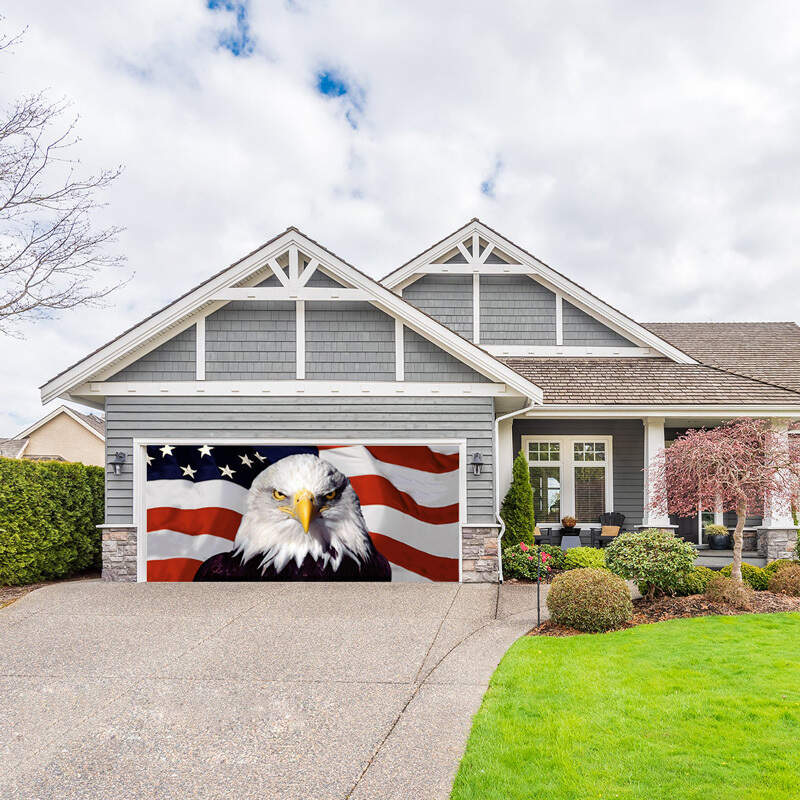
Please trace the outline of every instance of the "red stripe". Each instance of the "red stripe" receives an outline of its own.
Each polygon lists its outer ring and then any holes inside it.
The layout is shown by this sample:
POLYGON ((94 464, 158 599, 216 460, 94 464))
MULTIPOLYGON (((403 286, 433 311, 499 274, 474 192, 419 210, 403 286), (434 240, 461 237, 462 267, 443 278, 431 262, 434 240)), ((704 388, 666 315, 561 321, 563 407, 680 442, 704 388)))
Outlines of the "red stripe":
POLYGON ((201 560, 189 558, 171 558, 159 560, 151 560, 147 562, 147 581, 152 582, 175 582, 179 581, 188 582, 192 581, 202 562, 201 560))
POLYGON ((370 533, 373 542, 378 550, 391 562, 410 571, 434 581, 459 581, 459 568, 458 559, 435 556, 378 533, 370 533))
POLYGON ((373 505, 380 505, 387 506, 427 523, 434 524, 444 524, 457 523, 459 519, 459 503, 440 507, 428 507, 420 505, 408 494, 399 490, 385 477, 377 475, 351 476, 350 482, 357 495, 362 506, 373 505))
POLYGON ((214 507, 191 509, 181 509, 168 507, 148 508, 147 515, 147 531, 169 530, 190 535, 199 535, 208 534, 234 540, 242 518, 242 514, 226 508, 214 507))
MULTIPOLYGON (((366 448, 374 458, 386 463, 432 473, 446 473, 459 469, 459 453, 447 455, 432 450, 426 446, 400 445, 394 446, 388 445, 386 446, 366 446, 366 448)), ((354 445, 330 445, 328 446, 318 446, 319 450, 349 447, 354 445)))

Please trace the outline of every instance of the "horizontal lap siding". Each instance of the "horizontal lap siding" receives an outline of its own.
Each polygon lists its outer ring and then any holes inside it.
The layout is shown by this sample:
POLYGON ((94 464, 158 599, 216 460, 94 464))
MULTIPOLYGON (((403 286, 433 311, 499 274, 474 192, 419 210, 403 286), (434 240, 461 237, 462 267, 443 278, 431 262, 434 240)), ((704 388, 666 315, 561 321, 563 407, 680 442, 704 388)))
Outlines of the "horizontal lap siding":
POLYGON ((635 346, 634 344, 586 313, 564 300, 562 307, 563 345, 568 346, 635 346))
POLYGON ((624 514, 626 528, 641 524, 643 520, 644 488, 644 434, 643 423, 639 420, 516 420, 513 424, 514 455, 520 451, 522 435, 563 435, 567 436, 594 435, 612 436, 613 483, 614 511, 624 514))
POLYGON ((471 275, 425 275, 404 289, 402 295, 404 299, 464 337, 471 340, 473 335, 473 279, 471 275))
POLYGON ((484 276, 480 280, 480 344, 551 345, 556 345, 556 325, 555 294, 529 277, 520 275, 506 276, 484 276))
POLYGON ((194 380, 196 375, 196 327, 193 325, 187 329, 132 363, 108 379, 110 381, 171 381, 194 380))
POLYGON ((493 398, 294 398, 158 398, 108 397, 106 401, 106 454, 122 451, 128 455, 121 475, 107 474, 106 523, 131 523, 133 513, 133 438, 193 439, 201 443, 211 438, 272 439, 419 439, 467 439, 468 460, 475 451, 482 453, 484 466, 480 476, 467 475, 467 496, 468 518, 471 523, 494 523, 492 438, 493 434, 493 398))

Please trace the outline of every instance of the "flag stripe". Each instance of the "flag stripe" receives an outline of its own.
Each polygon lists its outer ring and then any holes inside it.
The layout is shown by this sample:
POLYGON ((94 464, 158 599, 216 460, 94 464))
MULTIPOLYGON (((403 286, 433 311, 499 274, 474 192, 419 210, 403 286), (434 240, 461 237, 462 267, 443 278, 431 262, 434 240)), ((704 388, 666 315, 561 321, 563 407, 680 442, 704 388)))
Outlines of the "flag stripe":
MULTIPOLYGON (((399 446, 378 446, 372 445, 363 447, 376 459, 384 463, 410 468, 414 470, 440 474, 459 470, 459 454, 457 450, 451 454, 432 450, 426 446, 415 446, 411 445, 399 446)), ((351 447, 346 445, 336 447, 319 447, 320 452, 351 447)))
POLYGON ((412 496, 397 489, 394 484, 384 477, 379 475, 360 475, 351 477, 350 482, 359 498, 362 507, 372 505, 380 505, 387 506, 407 514, 421 521, 436 524, 458 523, 459 518, 459 504, 455 503, 448 506, 436 507, 423 506, 417 503, 412 496))
POLYGON ((370 533, 377 548, 390 562, 395 563, 413 572, 435 581, 459 581, 459 567, 457 558, 446 558, 434 556, 412 547, 407 544, 376 533, 370 533))
POLYGON ((148 532, 147 549, 148 559, 167 559, 179 553, 183 556, 205 560, 219 553, 226 553, 231 551, 232 547, 231 541, 226 538, 208 534, 188 535, 184 532, 175 530, 166 529, 148 532))
POLYGON ((166 529, 173 530, 192 535, 211 535, 227 539, 229 543, 233 541, 237 532, 243 515, 227 508, 213 507, 206 507, 191 509, 180 509, 173 507, 159 507, 147 509, 147 528, 148 532, 166 529))
POLYGON ((147 580, 151 582, 159 582, 192 581, 202 562, 196 559, 180 557, 166 559, 147 561, 147 580))

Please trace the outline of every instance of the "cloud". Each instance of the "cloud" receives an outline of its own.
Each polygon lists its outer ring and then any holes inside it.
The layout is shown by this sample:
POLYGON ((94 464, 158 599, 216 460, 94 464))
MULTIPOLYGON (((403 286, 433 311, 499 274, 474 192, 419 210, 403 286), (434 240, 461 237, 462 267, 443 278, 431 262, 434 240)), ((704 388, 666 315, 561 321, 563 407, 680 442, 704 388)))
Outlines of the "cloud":
POLYGON ((42 414, 35 387, 124 329, 293 223, 373 276, 380 276, 476 215, 628 314, 640 320, 794 319, 799 292, 800 96, 797 92, 799 19, 793 3, 739 3, 733 15, 727 3, 669 4, 556 2, 485 4, 476 1, 431 3, 291 2, 276 0, 207 3, 164 0, 97 6, 87 0, 45 5, 12 0, 4 8, 9 28, 31 27, 14 55, 0 55, 0 103, 42 86, 71 99, 80 115, 80 157, 87 170, 123 162, 126 172, 109 193, 101 222, 126 226, 120 244, 136 277, 113 298, 114 308, 81 310, 28 327, 26 341, 0 341, 0 434, 11 434, 42 414))

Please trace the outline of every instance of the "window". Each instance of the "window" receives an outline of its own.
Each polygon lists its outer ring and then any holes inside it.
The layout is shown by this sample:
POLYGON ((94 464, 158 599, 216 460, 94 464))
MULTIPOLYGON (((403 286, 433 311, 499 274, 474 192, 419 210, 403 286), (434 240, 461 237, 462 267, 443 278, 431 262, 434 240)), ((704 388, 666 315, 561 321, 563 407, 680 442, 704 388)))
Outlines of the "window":
POLYGON ((534 498, 534 505, 537 523, 558 523, 563 516, 573 515, 582 523, 596 523, 599 515, 612 509, 611 437, 605 436, 555 437, 523 437, 523 447, 527 455, 534 498))

